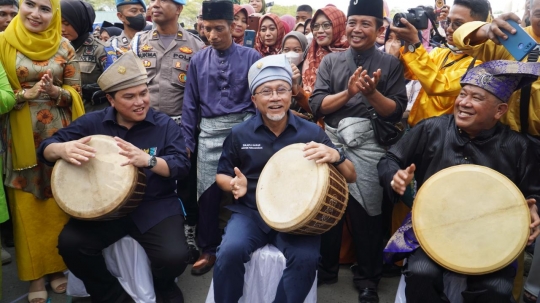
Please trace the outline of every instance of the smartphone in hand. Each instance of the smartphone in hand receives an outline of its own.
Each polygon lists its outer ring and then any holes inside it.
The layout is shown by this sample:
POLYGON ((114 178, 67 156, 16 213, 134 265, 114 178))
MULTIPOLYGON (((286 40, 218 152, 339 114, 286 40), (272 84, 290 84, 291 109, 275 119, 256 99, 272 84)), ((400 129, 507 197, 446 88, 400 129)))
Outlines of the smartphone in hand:
POLYGON ((255 43, 256 33, 255 31, 249 29, 245 31, 244 36, 244 46, 253 48, 255 43))
POLYGON ((247 29, 252 30, 256 32, 258 32, 259 27, 259 23, 260 17, 258 16, 249 16, 248 19, 248 24, 247 29))
POLYGON ((527 33, 525 31, 518 23, 513 20, 506 20, 510 25, 516 29, 516 33, 512 34, 504 29, 500 29, 509 37, 505 40, 499 37, 499 40, 509 53, 518 61, 522 60, 537 46, 537 42, 527 33))

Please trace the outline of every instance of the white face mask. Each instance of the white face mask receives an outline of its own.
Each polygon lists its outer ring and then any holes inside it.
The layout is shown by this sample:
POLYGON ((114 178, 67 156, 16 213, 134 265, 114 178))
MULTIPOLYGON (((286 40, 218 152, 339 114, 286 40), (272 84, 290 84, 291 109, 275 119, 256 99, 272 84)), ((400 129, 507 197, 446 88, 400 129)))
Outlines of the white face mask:
POLYGON ((311 44, 311 43, 313 39, 313 34, 311 32, 307 35, 306 36, 306 37, 308 41, 308 45, 311 44))
POLYGON ((301 63, 302 59, 302 54, 294 52, 295 51, 290 51, 286 53, 285 52, 285 56, 289 62, 297 66, 301 63))

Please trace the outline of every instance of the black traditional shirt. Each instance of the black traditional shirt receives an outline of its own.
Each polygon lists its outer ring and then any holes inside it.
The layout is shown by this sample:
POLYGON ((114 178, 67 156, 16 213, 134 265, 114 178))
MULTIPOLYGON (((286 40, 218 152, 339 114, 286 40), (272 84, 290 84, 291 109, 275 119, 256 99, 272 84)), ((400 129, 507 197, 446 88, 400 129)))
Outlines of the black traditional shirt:
POLYGON ((400 169, 404 169, 413 163, 416 165, 415 176, 418 188, 431 176, 441 170, 453 166, 463 164, 474 164, 488 167, 495 170, 509 178, 521 191, 526 198, 535 198, 538 205, 540 201, 540 179, 537 175, 540 171, 540 166, 533 150, 532 143, 524 136, 498 122, 493 128, 483 131, 474 138, 470 138, 468 134, 457 127, 453 115, 445 115, 424 120, 410 130, 399 142, 392 146, 378 164, 380 182, 390 198, 394 200, 398 198, 390 185, 393 176, 400 169))
MULTIPOLYGON (((381 76, 376 89, 384 96, 396 102, 396 108, 393 114, 387 117, 380 117, 386 120, 395 122, 401 119, 403 113, 406 108, 407 102, 404 74, 403 68, 399 60, 391 55, 379 51, 373 47, 360 53, 352 49, 342 52, 329 54, 324 57, 318 69, 314 91, 309 100, 312 111, 317 117, 324 116, 320 113, 320 109, 323 99, 329 95, 336 94, 348 89, 348 82, 350 78, 359 66, 368 71, 369 76, 373 78, 373 73, 381 68, 381 76)), ((338 124, 343 118, 354 117, 370 118, 368 111, 368 102, 362 94, 358 93, 339 109, 331 114, 325 115, 325 123, 336 129, 338 124)))

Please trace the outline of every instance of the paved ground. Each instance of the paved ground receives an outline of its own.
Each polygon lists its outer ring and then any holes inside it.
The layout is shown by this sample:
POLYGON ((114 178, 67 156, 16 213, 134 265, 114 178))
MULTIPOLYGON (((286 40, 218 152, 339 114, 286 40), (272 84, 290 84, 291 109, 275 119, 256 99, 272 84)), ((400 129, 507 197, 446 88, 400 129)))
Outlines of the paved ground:
MULTIPOLYGON (((342 266, 338 283, 331 285, 324 285, 318 288, 318 302, 325 303, 342 303, 357 302, 357 292, 352 283, 352 274, 347 266, 342 266)), ((205 301, 212 278, 212 272, 202 276, 197 277, 190 274, 190 267, 188 267, 185 273, 179 279, 178 283, 184 294, 186 303, 203 303, 205 301)), ((26 297, 28 284, 24 282, 19 281, 17 277, 17 270, 15 262, 2 266, 3 284, 3 290, 1 303, 23 302, 27 302, 26 297)), ((386 278, 381 281, 379 292, 381 303, 393 303, 397 286, 399 282, 398 278, 386 278)), ((50 292, 51 303, 59 303, 70 302, 70 298, 64 295, 58 295, 50 292)), ((80 298, 73 298, 72 302, 77 303, 86 303, 91 301, 88 299, 80 298)), ((14 248, 7 249, 14 257, 14 248)))
MULTIPOLYGON (((357 302, 357 292, 352 283, 352 273, 347 266, 342 266, 340 271, 338 283, 331 285, 324 285, 318 288, 318 302, 325 303, 352 303, 357 302)), ((212 271, 205 275, 196 277, 190 274, 190 267, 188 267, 185 273, 179 279, 178 283, 184 294, 186 303, 203 303, 205 301, 212 278, 212 271)), ((28 287, 27 283, 19 281, 17 277, 17 270, 15 261, 2 267, 3 283, 3 290, 1 303, 27 302, 26 295, 28 287)), ((396 276, 393 278, 383 278, 379 287, 380 303, 393 303, 399 280, 396 276)), ((69 298, 65 295, 59 295, 55 294, 50 291, 51 299, 50 303, 88 303, 91 301, 86 298, 69 298)), ((526 268, 530 267, 530 256, 526 255, 526 268)), ((14 248, 7 249, 14 257, 14 248)))

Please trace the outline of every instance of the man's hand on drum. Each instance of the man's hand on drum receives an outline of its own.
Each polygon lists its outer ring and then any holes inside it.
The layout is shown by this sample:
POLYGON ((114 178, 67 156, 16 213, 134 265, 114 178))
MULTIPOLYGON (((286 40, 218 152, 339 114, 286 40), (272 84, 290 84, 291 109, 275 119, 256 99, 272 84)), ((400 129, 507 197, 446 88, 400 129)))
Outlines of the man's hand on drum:
POLYGON ((235 199, 238 199, 244 196, 247 192, 247 179, 236 166, 234 170, 236 176, 230 180, 231 191, 235 199))
POLYGON ((415 169, 416 169, 415 164, 412 164, 404 170, 398 170, 390 183, 391 186, 394 191, 401 195, 403 195, 405 191, 407 186, 409 185, 413 178, 415 169))
POLYGON ((148 166, 149 158, 150 160, 150 155, 144 152, 144 151, 128 142, 118 137, 114 137, 117 143, 121 150, 119 154, 124 156, 128 158, 128 161, 121 164, 121 166, 125 166, 130 164, 136 167, 143 168, 148 166))
POLYGON ((534 241, 540 234, 540 217, 538 212, 538 208, 536 204, 536 199, 532 198, 531 199, 527 199, 527 201, 531 214, 531 223, 530 227, 531 231, 530 232, 531 234, 528 240, 528 245, 531 245, 534 241))
POLYGON ((58 153, 61 158, 69 163, 76 165, 80 165, 84 162, 86 162, 91 158, 95 157, 96 150, 88 145, 87 144, 91 139, 91 137, 85 137, 78 140, 71 141, 63 143, 56 143, 62 148, 59 148, 58 153))
POLYGON ((335 149, 328 146, 324 144, 318 143, 312 141, 308 143, 304 146, 304 157, 309 160, 315 160, 316 163, 332 163, 337 162, 340 158, 339 152, 335 149))

